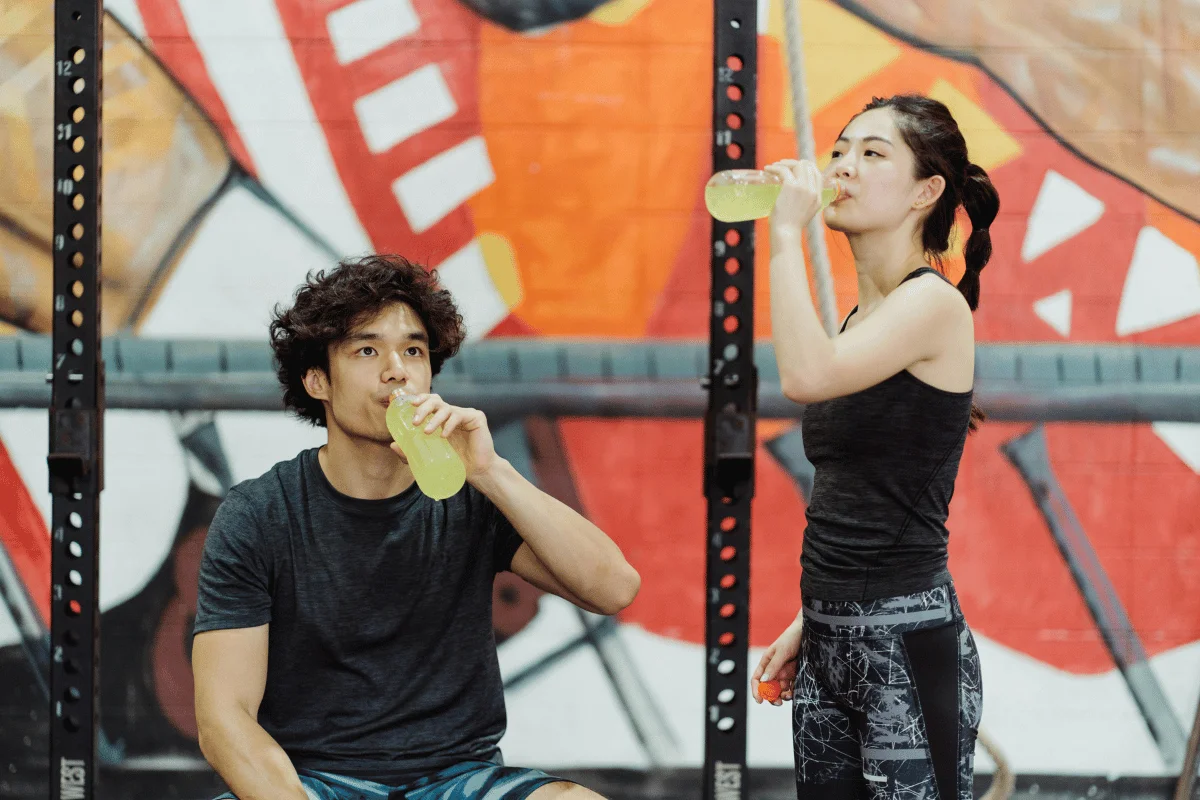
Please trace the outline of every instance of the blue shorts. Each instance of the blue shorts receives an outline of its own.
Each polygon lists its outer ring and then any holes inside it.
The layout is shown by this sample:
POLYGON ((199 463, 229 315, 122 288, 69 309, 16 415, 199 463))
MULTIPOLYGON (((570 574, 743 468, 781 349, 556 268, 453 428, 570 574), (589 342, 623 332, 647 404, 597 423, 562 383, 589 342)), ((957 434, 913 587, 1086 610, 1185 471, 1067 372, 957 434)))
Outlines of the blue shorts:
MULTIPOLYGON (((402 786, 390 786, 361 779, 308 770, 298 770, 299 777, 311 800, 524 800, 537 789, 563 780, 538 770, 498 765, 492 762, 470 761, 452 766, 432 775, 402 786)), ((215 800, 238 800, 233 793, 225 793, 215 800)))

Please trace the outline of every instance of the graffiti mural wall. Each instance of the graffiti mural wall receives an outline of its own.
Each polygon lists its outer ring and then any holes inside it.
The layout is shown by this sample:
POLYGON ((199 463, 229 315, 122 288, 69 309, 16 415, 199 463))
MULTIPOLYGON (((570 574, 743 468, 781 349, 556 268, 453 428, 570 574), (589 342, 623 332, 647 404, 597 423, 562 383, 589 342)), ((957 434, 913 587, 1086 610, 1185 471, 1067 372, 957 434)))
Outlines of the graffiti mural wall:
MULTIPOLYGON (((152 337, 264 339, 269 312, 312 270, 369 250, 400 252, 434 267, 462 305, 471 336, 705 339, 708 329, 708 222, 701 191, 711 169, 711 9, 697 0, 114 0, 107 4, 104 59, 104 332, 152 337)), ((1004 200, 976 323, 982 341, 1200 345, 1200 8, 1195 3, 1052 0, 1031 13, 1021 0, 801 0, 808 96, 818 153, 826 153, 845 121, 874 95, 919 91, 948 103, 963 127, 974 160, 990 172, 1004 200)), ((568 606, 517 584, 497 586, 497 627, 510 704, 506 759, 545 767, 698 765, 702 758, 704 516, 699 421, 570 419, 516 426, 511 452, 533 445, 539 471, 617 540, 644 577, 642 592, 600 646, 567 647, 591 624, 568 606), (631 709, 631 680, 653 700, 631 709), (619 660, 628 683, 611 678, 619 660)), ((1169 772, 1023 480, 1000 449, 1030 426, 991 422, 969 441, 951 514, 951 568, 985 661, 985 727, 1018 773, 1152 776, 1169 772)), ((207 523, 224 491, 322 438, 283 414, 110 411, 102 508, 103 720, 109 760, 197 759, 188 657, 198 558, 207 523)), ((1045 431, 1052 466, 1151 659, 1152 671, 1181 725, 1190 724, 1200 690, 1200 424, 1050 425, 1045 431)), ((49 332, 52 0, 0 0, 0 335, 49 332)), ((761 423, 753 568, 752 658, 797 611, 804 496, 769 446, 795 423, 761 423)), ((49 603, 45 410, 0 410, 0 541, 43 618, 49 603)), ((0 606, 0 687, 0 775, 0 790, 42 780, 47 710, 11 620, 0 606)), ((759 157, 764 162, 795 154, 781 0, 760 0, 759 157)), ((786 768, 792 761, 788 711, 751 706, 750 764, 786 768)), ((827 238, 841 313, 854 305, 855 278, 845 240, 827 238)), ((770 337, 764 280, 759 281, 758 335, 770 337)))

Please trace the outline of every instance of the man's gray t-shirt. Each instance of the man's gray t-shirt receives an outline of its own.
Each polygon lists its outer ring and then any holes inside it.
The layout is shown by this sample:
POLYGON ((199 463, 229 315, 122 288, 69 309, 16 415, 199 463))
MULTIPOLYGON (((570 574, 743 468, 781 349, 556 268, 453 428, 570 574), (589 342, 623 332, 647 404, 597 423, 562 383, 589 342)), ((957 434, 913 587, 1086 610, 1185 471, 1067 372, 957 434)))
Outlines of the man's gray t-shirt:
POLYGON ((508 569, 522 540, 511 524, 485 496, 469 484, 452 498, 434 502, 413 485, 395 498, 362 501, 337 492, 322 472, 315 447, 230 490, 209 527, 201 563, 195 632, 269 625, 268 677, 257 720, 299 768, 328 771, 393 784, 467 760, 499 760, 498 743, 507 727, 504 700, 492 623, 492 593, 495 573, 508 569))

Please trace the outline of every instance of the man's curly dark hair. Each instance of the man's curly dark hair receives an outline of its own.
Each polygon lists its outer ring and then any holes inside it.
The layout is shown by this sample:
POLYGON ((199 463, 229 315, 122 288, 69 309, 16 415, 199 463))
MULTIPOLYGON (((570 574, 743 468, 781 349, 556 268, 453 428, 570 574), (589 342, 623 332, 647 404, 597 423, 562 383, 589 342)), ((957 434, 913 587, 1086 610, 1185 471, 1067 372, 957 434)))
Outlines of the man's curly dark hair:
POLYGON ((465 337, 464 321, 448 291, 441 288, 436 277, 420 265, 398 255, 377 254, 342 261, 333 270, 310 273, 296 292, 291 308, 276 307, 270 327, 270 337, 276 364, 277 377, 284 390, 284 404, 287 409, 316 426, 326 426, 324 404, 309 395, 302 382, 309 369, 317 368, 329 375, 329 348, 346 338, 356 325, 394 303, 402 302, 410 306, 425 326, 428 333, 432 375, 437 375, 446 359, 456 354, 465 337))

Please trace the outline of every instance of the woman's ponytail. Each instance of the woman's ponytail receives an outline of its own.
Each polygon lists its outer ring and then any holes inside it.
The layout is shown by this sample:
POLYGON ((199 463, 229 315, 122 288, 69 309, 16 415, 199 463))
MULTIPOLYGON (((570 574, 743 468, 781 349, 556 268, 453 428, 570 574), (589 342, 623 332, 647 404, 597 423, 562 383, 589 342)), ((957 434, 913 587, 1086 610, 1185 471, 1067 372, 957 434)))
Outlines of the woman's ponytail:
POLYGON ((980 297, 980 273, 993 254, 989 228, 998 214, 1000 202, 998 193, 985 170, 972 162, 967 168, 961 196, 964 207, 972 224, 972 230, 964 249, 965 272, 958 286, 973 312, 978 306, 980 297))

